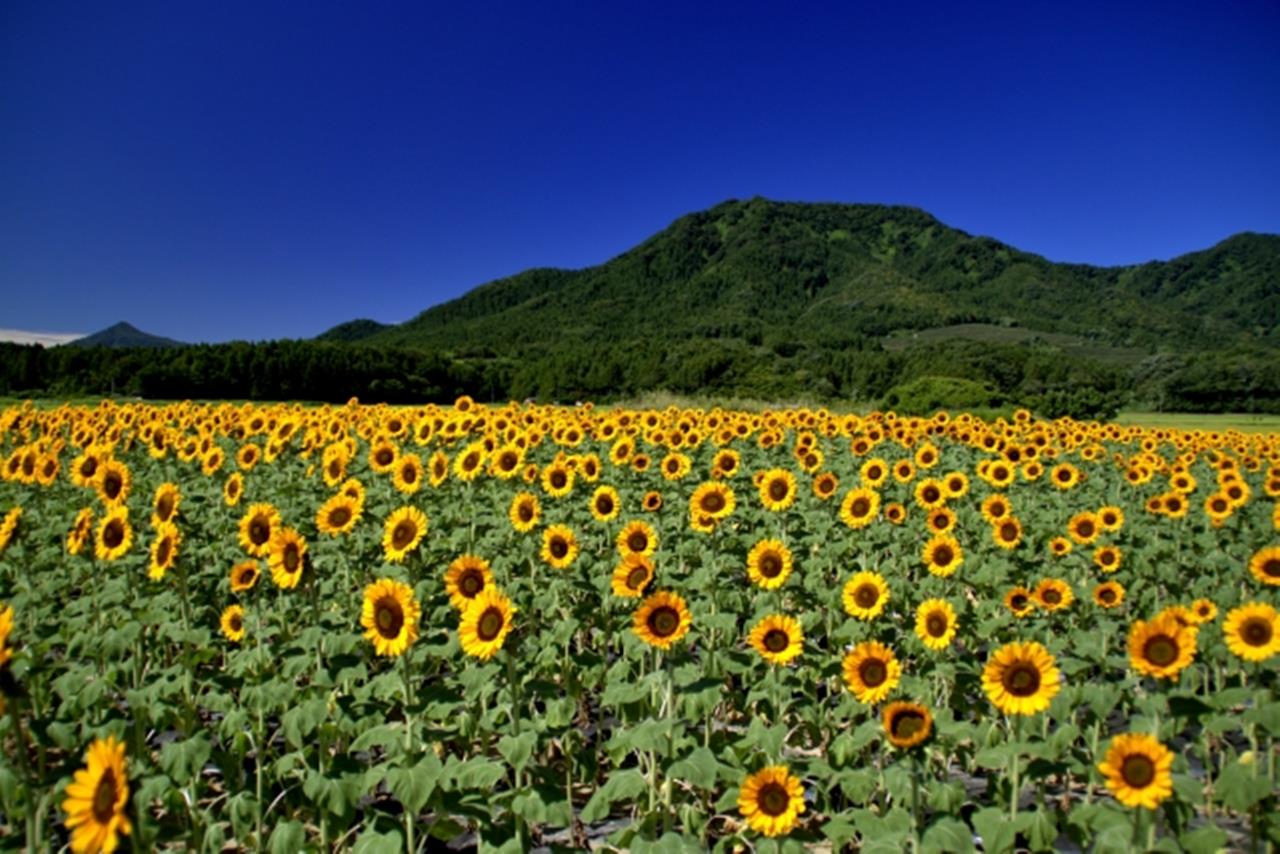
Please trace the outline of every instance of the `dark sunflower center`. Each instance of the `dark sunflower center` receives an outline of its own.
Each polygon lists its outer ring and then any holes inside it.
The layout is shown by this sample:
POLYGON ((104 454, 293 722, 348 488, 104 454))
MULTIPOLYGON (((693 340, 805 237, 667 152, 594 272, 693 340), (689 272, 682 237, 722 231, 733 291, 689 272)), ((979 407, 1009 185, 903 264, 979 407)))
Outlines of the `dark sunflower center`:
POLYGON ((931 613, 926 619, 925 627, 928 634, 932 637, 939 638, 944 636, 948 627, 948 621, 945 615, 938 613, 931 613))
POLYGON ((1109 604, 1115 601, 1116 597, 1116 594, 1114 590, 1110 588, 1103 588, 1099 593, 1099 599, 1104 603, 1109 604))
POLYGON ((1000 528, 1000 533, 1001 539, 1007 542, 1011 542, 1016 540, 1020 533, 1015 525, 1011 523, 1003 523, 1000 528))
POLYGON ((551 474, 550 480, 552 487, 556 489, 561 489, 567 484, 567 476, 562 471, 556 471, 551 474))
POLYGON ((879 591, 874 585, 868 584, 864 584, 857 589, 854 596, 855 601, 859 607, 866 609, 875 605, 879 598, 879 591))
POLYGON ((395 638, 399 635, 404 623, 404 613, 398 601, 389 597, 378 601, 375 607, 375 620, 378 632, 382 637, 390 640, 395 638))
POLYGON ((159 500, 157 507, 157 516, 163 521, 168 521, 173 511, 173 500, 170 496, 166 495, 159 500))
POLYGON ((875 658, 870 658, 863 661, 859 666, 859 676, 864 685, 869 688, 874 688, 884 683, 888 676, 888 671, 884 662, 875 658))
POLYGON ((499 456, 499 467, 502 471, 507 472, 513 471, 518 463, 518 458, 516 454, 512 452, 505 452, 499 456))
POLYGON ((648 572, 646 568, 642 566, 636 566, 631 569, 626 578, 626 585, 629 590, 639 590, 647 583, 648 577, 648 572))
POLYGON ((233 498, 238 494, 240 489, 239 482, 233 480, 228 483, 227 488, 227 494, 233 498))
POLYGON ((923 490, 922 495, 925 501, 929 503, 937 501, 941 495, 937 487, 929 486, 923 490))
POLYGON ((291 573, 295 572, 299 567, 301 559, 297 545, 291 542, 286 545, 283 555, 283 563, 287 571, 291 573))
POLYGON ((123 542, 124 536, 123 525, 117 520, 111 520, 107 525, 103 531, 102 537, 104 545, 111 550, 117 547, 123 542))
POLYGON ((229 626, 233 632, 239 632, 243 626, 243 621, 241 615, 237 614, 232 614, 229 620, 229 626))
POLYGON ((788 647, 790 642, 789 635, 784 630, 778 629, 771 629, 764 635, 763 642, 763 646, 770 652, 775 653, 780 653, 788 647))
POLYGON ((1270 642, 1273 636, 1273 630, 1269 620, 1255 617, 1246 620, 1239 630, 1240 636, 1246 644, 1256 647, 1264 647, 1270 642))
POLYGON ((401 470, 401 476, 403 481, 410 484, 415 483, 418 478, 418 471, 415 465, 405 465, 401 470))
POLYGON ((330 524, 335 527, 342 527, 351 519, 351 513, 349 509, 345 507, 337 507, 330 513, 330 524))
POLYGON ((489 642, 498 637, 504 625, 504 617, 501 610, 496 607, 489 607, 481 616, 477 624, 477 635, 483 642, 489 642))
POLYGON ((1166 506, 1169 511, 1175 513, 1180 511, 1182 507, 1182 502, 1178 499, 1174 498, 1170 498, 1167 502, 1166 506))
POLYGON ((1086 538, 1092 536, 1094 532, 1094 526, 1092 522, 1086 520, 1081 522, 1077 526, 1077 533, 1082 537, 1086 538))
POLYGON ((627 543, 629 549, 634 552, 644 552, 648 547, 649 542, 647 535, 641 531, 637 531, 632 533, 628 536, 627 543))
POLYGON ((762 576, 766 578, 774 578, 782 573, 783 563, 780 556, 774 552, 767 552, 761 558, 759 562, 759 571, 762 576))
POLYGON ((868 480, 875 481, 884 476, 882 470, 875 466, 874 466, 867 469, 867 476, 868 480))
POLYGON ((1145 755, 1135 754, 1124 758, 1121 768, 1121 774, 1126 784, 1132 788, 1139 789, 1149 786, 1154 780, 1156 776, 1156 767, 1153 761, 1145 755))
POLYGON ((1104 565, 1110 565, 1115 562, 1115 554, 1109 550, 1105 550, 1099 554, 1099 561, 1104 565))
POLYGON ((775 782, 770 782, 761 787, 756 798, 760 811, 771 817, 780 816, 787 812, 790 804, 790 797, 785 787, 775 782))
POLYGON ((1062 596, 1059 590, 1055 588, 1048 588, 1042 592, 1042 599, 1048 604, 1059 604, 1062 600, 1062 596))
POLYGON ((657 637, 664 638, 673 635, 679 627, 680 619, 678 612, 672 607, 664 605, 656 608, 648 615, 647 625, 651 633, 657 637))
POLYGON ((328 464, 327 471, 329 472, 330 476, 335 478, 340 476, 343 470, 341 462, 337 460, 333 460, 328 464))
POLYGON ((851 514, 856 518, 860 518, 865 516, 869 513, 870 507, 870 503, 865 497, 857 497, 851 504, 850 508, 851 514))
POLYGON ((111 499, 115 499, 120 493, 123 487, 123 481, 119 476, 113 473, 109 473, 104 477, 103 484, 103 491, 106 496, 111 499))
POLYGON ((525 502, 518 505, 517 510, 517 516, 522 522, 527 523, 531 521, 533 517, 533 509, 531 505, 525 502))
POLYGON ((1002 518, 1006 513, 1006 507, 1001 503, 995 503, 991 505, 991 513, 994 518, 1002 518))
POLYGON ((788 492, 788 488, 786 482, 781 480, 772 480, 768 487, 768 493, 770 498, 776 502, 784 500, 787 496, 788 492))
POLYGON ((1017 663, 1006 670, 1002 681, 1004 689, 1009 693, 1018 697, 1025 697, 1034 695, 1039 689, 1041 682, 1040 671, 1031 663, 1017 663))
POLYGON ((459 580, 458 587, 461 592, 469 598, 473 598, 481 592, 484 588, 485 584, 483 574, 475 570, 466 570, 459 580))
POLYGON ((702 497, 700 506, 705 513, 716 513, 722 510, 726 504, 724 498, 719 492, 710 492, 702 497))
POLYGON ((951 547, 945 544, 935 547, 933 554, 933 563, 938 566, 945 566, 951 563, 954 557, 954 553, 951 547))
POLYGON ((171 551, 171 542, 167 537, 159 543, 157 550, 156 562, 160 565, 164 565, 168 562, 171 551))
POLYGON ((549 550, 552 556, 557 559, 562 559, 567 555, 569 548, 568 543, 560 537, 553 538, 549 546, 549 550))
POLYGON ((904 710, 896 713, 891 721, 890 730, 893 736, 901 740, 906 740, 912 738, 923 730, 926 722, 923 714, 914 710, 904 710))
POLYGON ((256 576, 256 570, 252 569, 245 569, 247 570, 242 570, 238 578, 238 584, 242 586, 246 586, 252 583, 256 576))
POLYGON ((416 534, 416 526, 412 521, 406 520, 398 523, 393 530, 392 539, 393 546, 398 549, 403 549, 410 543, 416 534))
POLYGON ((392 452, 387 449, 380 449, 376 454, 375 459, 380 466, 385 466, 390 465, 394 458, 392 452))
POLYGON ((101 824, 108 824, 114 816, 116 796, 116 783, 114 770, 106 769, 99 781, 94 793, 92 809, 95 820, 101 824))
POLYGON ((818 489, 821 494, 828 494, 833 490, 834 484, 830 479, 823 479, 818 482, 818 489))
POLYGON ((252 543, 259 546, 265 544, 270 538, 270 526, 268 522, 259 518, 255 518, 251 523, 249 529, 249 538, 252 543))
POLYGON ((600 515, 609 515, 613 510, 614 504, 612 498, 606 495, 602 495, 597 500, 596 504, 597 510, 600 515))
POLYGON ((98 467, 97 461, 93 458, 89 458, 82 463, 79 470, 81 475, 86 478, 91 478, 95 473, 98 467))
POLYGON ((1280 559, 1276 558, 1272 558, 1263 562, 1261 568, 1262 574, 1272 578, 1280 578, 1280 559))
POLYGON ((1166 635, 1161 634, 1154 636, 1147 640, 1143 648, 1143 656, 1149 662, 1159 667, 1169 666, 1177 660, 1179 652, 1178 644, 1174 639, 1166 635))

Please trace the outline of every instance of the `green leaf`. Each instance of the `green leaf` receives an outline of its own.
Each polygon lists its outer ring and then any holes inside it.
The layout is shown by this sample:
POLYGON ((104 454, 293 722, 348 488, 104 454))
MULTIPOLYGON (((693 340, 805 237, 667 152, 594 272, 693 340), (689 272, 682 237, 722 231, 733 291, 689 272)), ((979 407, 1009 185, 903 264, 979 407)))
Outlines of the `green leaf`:
POLYGON ((1008 814, 1003 810, 993 807, 988 807, 974 813, 970 819, 974 829, 982 841, 983 851, 989 854, 1012 851, 1018 831, 1027 823, 1028 817, 1024 814, 1019 815, 1017 824, 1009 822, 1008 814))
POLYGON ((405 849, 403 836, 398 828, 382 833, 377 832, 374 828, 368 828, 357 838, 353 848, 353 854, 398 854, 405 849))
POLYGON ((1030 814, 1027 824, 1026 831, 1033 848, 1039 850, 1046 850, 1051 848, 1058 835, 1057 825, 1052 815, 1044 810, 1037 810, 1030 814))
POLYGON ((614 802, 635 799, 647 789, 647 781, 636 769, 627 769, 613 772, 603 786, 595 792, 581 811, 580 816, 583 822, 595 822, 607 817, 614 802))
POLYGON ((269 837, 268 848, 272 854, 294 854, 304 849, 306 840, 305 827, 299 822, 295 821, 279 822, 269 837))
POLYGON ((684 758, 672 764, 667 773, 674 778, 686 781, 701 789, 710 790, 715 788, 717 770, 719 765, 713 753, 707 747, 699 747, 684 758))
POLYGON ((833 843, 836 849, 843 849, 847 844, 855 839, 857 834, 856 828, 849 822, 841 818, 833 818, 825 823, 821 829, 823 835, 833 843))
POLYGON ((973 838, 969 827, 955 818, 943 817, 935 821, 925 832, 921 840, 922 852, 939 852, 943 854, 963 854, 974 850, 973 838))
POLYGON ((458 790, 476 790, 487 791, 493 788, 495 784, 506 776, 506 769, 500 764, 494 761, 478 757, 461 763, 450 769, 450 774, 455 783, 454 788, 458 790))
POLYGON ((328 710, 326 701, 318 699, 313 699, 300 704, 286 712, 282 718, 282 728, 286 738, 290 745, 297 748, 303 747, 307 738, 327 716, 328 710))
POLYGON ((437 788, 444 767, 434 753, 427 753, 425 757, 412 767, 392 770, 386 776, 389 788, 407 809, 414 813, 421 811, 437 788))
POLYGON ((341 815, 345 812, 346 804, 346 798, 343 789, 335 779, 311 770, 303 781, 303 792, 316 805, 325 809, 335 815, 341 815))
POLYGON ((211 745, 206 735, 199 734, 186 740, 170 742, 163 747, 160 754, 160 766, 180 785, 186 785, 201 771, 211 755, 211 745))
POLYGON ((404 737, 403 727, 399 725, 383 724, 365 730, 353 741, 350 747, 350 752, 357 752, 366 751, 375 746, 387 747, 398 746, 404 737))
POLYGON ((1280 702, 1272 702, 1251 709, 1243 715, 1245 722, 1259 724, 1274 736, 1280 736, 1280 702))
POLYGON ((1271 793, 1271 788, 1268 782, 1257 775, 1255 763, 1246 764, 1236 761, 1227 765, 1219 776, 1215 789, 1215 793, 1221 802, 1232 809, 1241 812, 1248 812, 1252 807, 1271 793))
POLYGON ((503 736, 498 743, 498 749, 500 753, 515 770, 520 771, 526 766, 536 745, 537 735, 533 732, 526 732, 518 736, 503 736))
POLYGON ((1214 854, 1226 847, 1229 838, 1227 833, 1215 825, 1208 824, 1184 833, 1179 837, 1179 841, 1188 854, 1214 854))

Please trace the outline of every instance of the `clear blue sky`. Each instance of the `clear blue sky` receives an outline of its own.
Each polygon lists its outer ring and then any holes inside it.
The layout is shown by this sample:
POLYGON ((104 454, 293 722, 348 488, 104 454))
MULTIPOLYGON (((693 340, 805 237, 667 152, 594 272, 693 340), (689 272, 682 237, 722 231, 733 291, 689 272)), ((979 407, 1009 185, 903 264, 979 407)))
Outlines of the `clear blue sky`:
POLYGON ((1280 232, 1280 6, 1276 2, 919 4, 834 2, 782 14, 777 3, 514 3, 508 4, 185 2, 73 3, 56 0, 8 0, 0 5, 0 327, 88 332, 124 318, 149 331, 193 341, 309 336, 355 316, 395 323, 484 282, 534 266, 582 267, 606 261, 688 212, 754 194, 782 200, 903 203, 922 207, 951 225, 1057 259, 1113 265, 1167 257, 1208 246, 1240 230, 1280 232))

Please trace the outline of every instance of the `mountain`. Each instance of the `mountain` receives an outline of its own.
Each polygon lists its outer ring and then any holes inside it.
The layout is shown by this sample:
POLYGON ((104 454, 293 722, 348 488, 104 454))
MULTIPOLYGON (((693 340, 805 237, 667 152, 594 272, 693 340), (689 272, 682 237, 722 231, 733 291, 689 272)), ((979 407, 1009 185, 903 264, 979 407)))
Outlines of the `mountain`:
POLYGON ((68 342, 66 346, 77 347, 140 348, 166 348, 187 346, 183 342, 143 332, 130 324, 122 321, 95 333, 68 342))
POLYGON ((460 354, 511 356, 588 343, 713 338, 754 347, 841 347, 858 340, 966 324, 1069 334, 1100 345, 1151 350, 1161 347, 1208 349, 1234 344, 1280 346, 1280 236, 1244 232, 1207 249, 1168 260, 1116 267, 1055 263, 989 238, 969 235, 916 208, 883 205, 785 203, 756 198, 725 203, 681 218, 640 245, 599 266, 578 270, 535 269, 479 286, 459 298, 430 308, 405 323, 378 329, 369 321, 355 321, 324 333, 325 340, 359 340, 361 344, 417 347, 460 354))
POLYGON ((369 319, 358 319, 335 326, 318 336, 315 340, 334 342, 351 342, 362 341, 388 328, 388 325, 369 319))

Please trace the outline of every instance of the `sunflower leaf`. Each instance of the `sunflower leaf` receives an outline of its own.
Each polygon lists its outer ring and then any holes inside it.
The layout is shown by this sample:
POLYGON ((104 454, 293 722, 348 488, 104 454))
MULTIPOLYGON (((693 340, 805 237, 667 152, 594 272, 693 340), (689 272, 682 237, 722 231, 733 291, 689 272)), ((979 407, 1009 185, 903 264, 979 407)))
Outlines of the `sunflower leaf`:
POLYGON ((588 802, 581 811, 580 816, 584 822, 596 822, 608 816, 612 804, 618 801, 634 799, 646 790, 647 784, 644 777, 635 768, 613 772, 603 786, 594 792, 588 802))
POLYGON ((498 743, 498 749, 501 754, 516 771, 521 771, 527 765, 536 744, 537 737, 535 732, 526 732, 518 736, 503 736, 498 743))
POLYGON ((1226 847, 1229 838, 1227 833, 1215 825, 1209 824, 1200 827, 1181 835, 1178 840, 1188 854, 1214 854, 1226 847))
POLYGON ((940 852, 940 854, 963 854, 974 850, 973 836, 968 826, 954 818, 943 817, 934 821, 925 832, 921 840, 921 852, 940 852))

